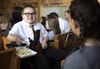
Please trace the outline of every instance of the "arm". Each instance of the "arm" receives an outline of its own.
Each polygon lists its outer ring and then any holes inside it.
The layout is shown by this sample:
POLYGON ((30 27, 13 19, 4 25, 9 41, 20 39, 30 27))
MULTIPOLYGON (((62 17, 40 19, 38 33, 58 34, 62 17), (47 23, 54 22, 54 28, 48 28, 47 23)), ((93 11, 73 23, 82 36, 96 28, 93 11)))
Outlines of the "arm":
POLYGON ((16 44, 21 45, 23 43, 23 39, 14 35, 10 34, 6 37, 12 42, 16 42, 16 44))
POLYGON ((7 37, 11 42, 16 42, 17 45, 18 43, 18 45, 22 44, 23 40, 20 36, 17 35, 19 35, 18 26, 19 25, 15 24, 10 31, 7 37))
POLYGON ((47 48, 47 43, 48 37, 45 37, 42 43, 43 44, 41 44, 43 49, 47 48))
POLYGON ((10 34, 6 37, 11 41, 16 41, 16 36, 11 34, 10 34))
MULTIPOLYGON (((42 24, 41 25, 41 29, 40 36, 42 35, 42 39, 41 45, 43 49, 47 48, 47 43, 48 37, 48 33, 42 24)), ((41 38, 41 37, 40 37, 40 38, 41 38)))

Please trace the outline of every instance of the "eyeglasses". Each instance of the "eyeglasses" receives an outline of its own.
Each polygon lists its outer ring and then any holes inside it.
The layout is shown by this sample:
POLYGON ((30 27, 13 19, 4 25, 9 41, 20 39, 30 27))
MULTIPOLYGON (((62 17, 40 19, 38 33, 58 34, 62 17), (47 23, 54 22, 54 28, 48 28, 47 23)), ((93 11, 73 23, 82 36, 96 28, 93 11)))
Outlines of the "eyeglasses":
POLYGON ((27 15, 25 16, 35 15, 35 13, 21 13, 23 14, 27 15))

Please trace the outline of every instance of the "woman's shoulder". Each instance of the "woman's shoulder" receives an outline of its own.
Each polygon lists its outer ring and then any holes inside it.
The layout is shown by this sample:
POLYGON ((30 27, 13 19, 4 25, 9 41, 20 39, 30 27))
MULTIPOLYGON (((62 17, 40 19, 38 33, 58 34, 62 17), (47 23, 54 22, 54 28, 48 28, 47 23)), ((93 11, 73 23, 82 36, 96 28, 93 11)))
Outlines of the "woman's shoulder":
POLYGON ((74 52, 67 57, 66 60, 69 59, 75 59, 80 58, 80 51, 78 50, 74 52))
POLYGON ((63 68, 65 69, 69 68, 67 69, 88 69, 88 67, 87 63, 83 57, 81 55, 79 50, 77 51, 76 51, 70 55, 64 60, 64 64, 63 68))

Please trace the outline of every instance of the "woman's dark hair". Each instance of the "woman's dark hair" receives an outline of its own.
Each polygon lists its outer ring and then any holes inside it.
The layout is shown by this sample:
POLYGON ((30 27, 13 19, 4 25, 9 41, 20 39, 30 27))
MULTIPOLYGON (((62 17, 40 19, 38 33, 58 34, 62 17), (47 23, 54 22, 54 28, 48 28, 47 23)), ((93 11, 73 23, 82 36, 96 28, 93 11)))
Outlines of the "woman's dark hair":
POLYGON ((80 35, 81 37, 85 39, 89 38, 93 38, 99 40, 100 40, 100 6, 97 0, 73 0, 71 3, 70 8, 69 6, 69 11, 72 19, 74 19, 74 22, 75 20, 78 25, 79 25, 81 34, 80 35))
POLYGON ((49 27, 53 30, 55 34, 61 34, 61 32, 59 24, 58 18, 51 15, 47 15, 49 27))
POLYGON ((51 12, 50 15, 54 17, 59 17, 59 15, 55 12, 51 12))
POLYGON ((42 16, 42 18, 41 16, 42 20, 41 24, 46 28, 46 17, 42 16))

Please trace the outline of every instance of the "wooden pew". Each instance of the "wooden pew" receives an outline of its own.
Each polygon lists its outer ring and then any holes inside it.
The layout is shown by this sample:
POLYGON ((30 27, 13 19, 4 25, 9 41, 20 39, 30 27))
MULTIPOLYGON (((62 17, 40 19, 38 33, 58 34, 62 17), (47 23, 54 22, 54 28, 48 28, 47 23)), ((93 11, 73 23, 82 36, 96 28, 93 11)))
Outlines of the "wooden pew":
POLYGON ((20 61, 18 57, 16 55, 16 49, 14 48, 9 48, 5 45, 11 42, 6 38, 8 37, 0 37, 0 69, 20 69, 20 61))
POLYGON ((4 44, 4 48, 7 49, 8 49, 6 45, 10 43, 11 41, 6 37, 2 37, 4 44))

